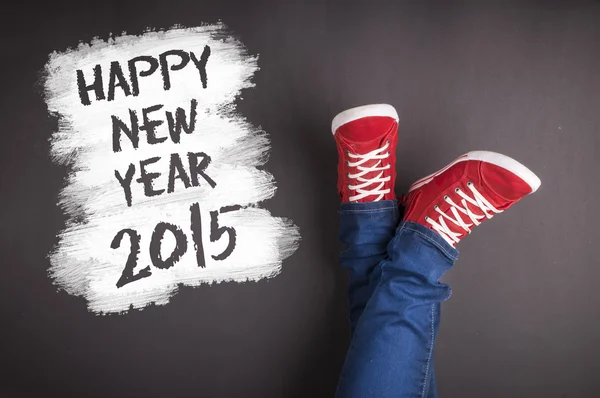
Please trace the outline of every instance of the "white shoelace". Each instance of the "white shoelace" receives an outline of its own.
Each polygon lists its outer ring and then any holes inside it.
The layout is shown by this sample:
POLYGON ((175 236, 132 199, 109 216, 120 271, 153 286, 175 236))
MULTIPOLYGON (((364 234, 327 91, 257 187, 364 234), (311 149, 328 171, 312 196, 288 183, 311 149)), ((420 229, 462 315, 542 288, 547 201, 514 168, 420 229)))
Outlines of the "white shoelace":
POLYGON ((429 217, 425 217, 425 221, 432 225, 434 230, 452 246, 459 242, 459 237, 462 233, 456 233, 451 230, 446 223, 445 219, 450 221, 467 232, 471 234, 471 227, 481 224, 480 220, 484 218, 492 218, 494 214, 489 214, 488 211, 494 213, 501 213, 502 211, 495 208, 482 194, 477 191, 472 182, 468 182, 467 186, 472 192, 473 198, 469 197, 468 195, 458 188, 454 189, 456 193, 463 198, 461 201, 462 207, 457 204, 447 195, 444 197, 444 201, 451 205, 450 209, 454 217, 454 219, 441 211, 437 205, 433 208, 441 215, 437 222, 429 217), (481 215, 474 214, 467 205, 467 202, 479 208, 484 213, 481 215), (459 211, 468 216, 473 223, 469 224, 465 223, 459 213, 459 211))
POLYGON ((349 190, 355 190, 357 194, 349 197, 349 201, 356 201, 371 195, 378 195, 377 201, 381 200, 386 194, 390 192, 390 188, 382 189, 386 182, 390 181, 391 176, 383 177, 384 170, 390 169, 391 165, 381 166, 382 160, 388 158, 390 154, 387 150, 390 144, 388 140, 385 145, 364 155, 360 154, 353 154, 347 151, 347 154, 351 159, 360 159, 354 162, 348 161, 347 164, 350 167, 355 167, 359 170, 356 174, 349 173, 347 177, 358 180, 359 184, 355 185, 348 185, 349 190), (364 178, 365 175, 376 171, 381 171, 376 177, 370 178, 364 178), (378 160, 378 162, 372 166, 361 166, 371 160, 378 160), (371 189, 365 189, 375 183, 379 183, 378 187, 371 189))

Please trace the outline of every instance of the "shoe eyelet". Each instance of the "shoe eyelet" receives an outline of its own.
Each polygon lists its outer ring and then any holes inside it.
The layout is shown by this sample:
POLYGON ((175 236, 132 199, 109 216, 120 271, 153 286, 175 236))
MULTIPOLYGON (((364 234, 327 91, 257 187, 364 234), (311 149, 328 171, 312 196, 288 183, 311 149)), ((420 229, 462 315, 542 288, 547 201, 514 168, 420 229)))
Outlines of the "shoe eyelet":
POLYGON ((426 216, 424 218, 425 222, 426 221, 430 219, 430 217, 426 216))
POLYGON ((386 144, 390 144, 390 140, 388 140, 387 139, 386 144))
POLYGON ((346 164, 347 166, 351 166, 348 164, 350 163, 347 159, 346 164))
POLYGON ((467 186, 471 186, 474 184, 470 181, 468 181, 467 184, 467 186))
POLYGON ((456 187, 455 190, 456 193, 459 193, 461 191, 460 188, 456 187))
POLYGON ((446 196, 445 194, 444 199, 446 202, 449 198, 449 196, 447 195, 446 196))
POLYGON ((434 205, 434 210, 440 209, 439 208, 439 206, 438 205, 434 205))

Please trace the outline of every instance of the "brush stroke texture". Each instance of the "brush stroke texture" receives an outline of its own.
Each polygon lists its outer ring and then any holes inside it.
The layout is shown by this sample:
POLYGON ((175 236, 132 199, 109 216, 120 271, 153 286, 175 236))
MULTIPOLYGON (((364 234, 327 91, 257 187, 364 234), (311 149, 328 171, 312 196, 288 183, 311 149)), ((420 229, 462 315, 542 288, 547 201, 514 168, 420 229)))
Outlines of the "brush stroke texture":
MULTIPOLYGON (((51 54, 45 69, 45 99, 50 113, 58 117, 58 128, 51 137, 51 157, 56 164, 70 166, 57 202, 68 218, 65 228, 58 234, 58 244, 49 255, 51 265, 49 273, 56 285, 73 295, 85 297, 90 310, 97 313, 125 312, 132 308, 140 309, 152 303, 164 306, 181 285, 192 286, 229 281, 243 282, 272 277, 280 272, 282 261, 294 253, 300 240, 299 230, 290 220, 274 217, 267 210, 258 208, 256 204, 274 196, 276 188, 272 174, 258 168, 267 161, 271 143, 264 131, 254 127, 235 111, 234 101, 241 91, 254 86, 250 79, 258 69, 256 56, 249 55, 239 41, 228 36, 225 26, 218 24, 192 28, 178 28, 157 32, 148 31, 139 36, 123 35, 105 41, 96 39, 89 44, 81 43, 77 48, 51 54), (200 55, 205 45, 210 45, 211 53, 207 66, 208 86, 204 90, 192 61, 187 68, 171 73, 171 90, 165 92, 159 72, 140 79, 140 93, 138 97, 127 96, 117 87, 114 101, 96 101, 92 94, 92 104, 84 107, 79 100, 75 71, 81 69, 90 77, 95 64, 102 64, 106 92, 110 62, 119 61, 124 66, 131 57, 142 55, 156 56, 166 50, 180 49, 200 55), (185 189, 181 180, 175 180, 175 192, 154 197, 145 197, 142 184, 132 182, 132 206, 128 207, 121 187, 114 174, 115 169, 124 175, 130 162, 137 166, 134 180, 139 177, 139 161, 160 155, 161 160, 149 166, 148 171, 162 173, 154 182, 155 189, 166 189, 170 153, 179 153, 184 161, 188 152, 205 152, 213 159, 206 172, 218 185, 213 189, 207 184, 185 189), (110 244, 117 232, 125 228, 135 229, 141 236, 139 259, 134 273, 151 264, 148 249, 153 228, 160 221, 178 225, 187 236, 188 249, 179 262, 169 269, 152 268, 152 275, 119 288, 115 286, 122 273, 129 251, 129 236, 125 236, 119 249, 111 249, 110 244), (157 145, 148 145, 144 132, 140 131, 140 148, 134 149, 126 137, 122 138, 122 152, 113 153, 111 114, 128 121, 128 109, 136 109, 141 120, 141 109, 156 104, 165 106, 152 117, 166 121, 157 128, 158 136, 169 136, 164 110, 173 112, 179 107, 185 109, 188 117, 191 99, 198 100, 196 129, 192 134, 181 133, 181 143, 175 144, 170 139, 157 145), (210 212, 234 204, 248 207, 219 215, 219 225, 235 227, 237 234, 237 245, 229 258, 216 262, 210 255, 221 253, 227 245, 227 233, 216 242, 209 242, 210 212), (200 203, 206 268, 197 267, 191 238, 190 205, 196 202, 200 203)), ((162 249, 164 259, 175 246, 175 239, 167 233, 162 249)))

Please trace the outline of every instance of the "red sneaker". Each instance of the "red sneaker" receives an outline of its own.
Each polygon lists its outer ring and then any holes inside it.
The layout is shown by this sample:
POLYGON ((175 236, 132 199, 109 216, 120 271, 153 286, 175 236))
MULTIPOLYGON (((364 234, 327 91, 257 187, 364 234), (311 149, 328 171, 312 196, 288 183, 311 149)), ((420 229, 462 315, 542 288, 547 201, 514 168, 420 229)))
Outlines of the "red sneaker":
POLYGON ((446 241, 453 246, 471 231, 471 227, 479 225, 483 220, 491 218, 495 213, 500 213, 525 196, 534 192, 540 187, 541 181, 534 173, 514 159, 498 153, 483 151, 474 151, 461 156, 441 170, 418 181, 413 184, 404 200, 406 206, 404 220, 421 224, 435 231, 446 241))
POLYGON ((383 200, 395 200, 394 186, 396 174, 395 169, 395 158, 397 139, 398 117, 396 110, 390 105, 382 104, 374 104, 349 109, 338 114, 332 121, 332 131, 337 144, 339 157, 338 172, 338 190, 343 202, 369 202, 383 200))

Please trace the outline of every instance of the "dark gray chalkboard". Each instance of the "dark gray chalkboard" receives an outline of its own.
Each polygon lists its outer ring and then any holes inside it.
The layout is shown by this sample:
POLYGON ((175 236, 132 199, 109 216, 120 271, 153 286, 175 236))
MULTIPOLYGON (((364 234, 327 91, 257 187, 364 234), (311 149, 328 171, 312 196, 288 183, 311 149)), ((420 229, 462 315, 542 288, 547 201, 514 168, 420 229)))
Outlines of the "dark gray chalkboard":
POLYGON ((12 2, 2 8, 0 207, 0 397, 332 397, 348 343, 345 294, 346 276, 337 265, 337 240, 336 151, 329 129, 331 117, 348 107, 374 102, 392 103, 401 115, 398 151, 398 191, 470 149, 501 151, 523 162, 541 177, 542 189, 506 213, 481 227, 460 245, 461 256, 454 270, 444 278, 453 286, 453 298, 443 306, 442 324, 436 352, 436 372, 442 397, 580 398, 598 397, 595 386, 600 368, 600 305, 597 283, 600 276, 599 244, 600 100, 600 4, 596 2, 492 2, 308 1, 104 1, 12 2), (267 168, 278 181, 278 195, 264 204, 274 215, 289 217, 299 226, 303 240, 297 253, 285 261, 280 276, 256 283, 233 283, 182 289, 168 305, 114 316, 96 316, 86 310, 85 300, 58 292, 47 275, 47 255, 66 219, 55 204, 66 171, 51 163, 48 139, 56 124, 47 113, 37 80, 50 52, 123 31, 138 35, 147 27, 193 26, 222 20, 260 61, 254 89, 247 91, 238 108, 249 120, 269 132, 273 148, 267 168))

